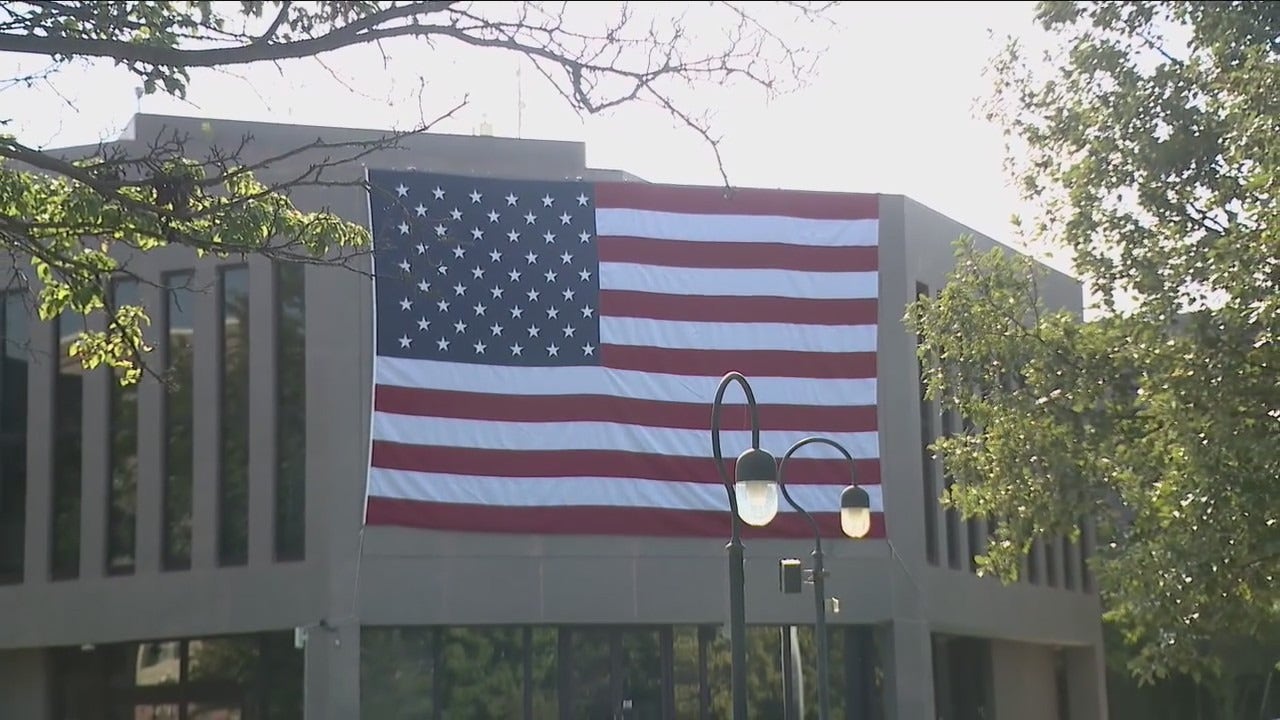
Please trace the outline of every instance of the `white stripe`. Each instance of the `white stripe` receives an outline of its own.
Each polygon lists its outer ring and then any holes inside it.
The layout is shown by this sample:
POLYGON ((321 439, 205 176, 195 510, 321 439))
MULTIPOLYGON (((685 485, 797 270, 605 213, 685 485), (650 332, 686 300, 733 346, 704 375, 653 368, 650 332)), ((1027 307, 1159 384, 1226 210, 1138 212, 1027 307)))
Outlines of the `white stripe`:
MULTIPOLYGON (((525 478, 500 478, 430 473, 374 468, 370 471, 369 495, 404 500, 514 507, 600 506, 728 511, 725 488, 720 484, 589 477, 525 478)), ((845 486, 831 485, 788 485, 788 491, 794 500, 809 512, 834 512, 839 510, 841 493, 845 486)), ((881 485, 862 485, 867 492, 873 512, 883 512, 881 485)), ((779 513, 795 512, 792 507, 779 497, 779 513)))
MULTIPOLYGON (((422 444, 448 447, 521 451, 591 450, 633 452, 689 457, 708 457, 710 449, 709 430, 657 427, 616 422, 581 421, 565 422, 524 422, 517 425, 510 422, 425 416, 401 415, 375 411, 372 432, 373 440, 407 444, 422 444)), ((827 433, 792 430, 781 433, 792 439, 817 434, 824 434, 845 446, 855 459, 878 458, 878 432, 827 433)), ((721 439, 724 448, 744 448, 750 446, 751 432, 746 430, 722 430, 721 439)), ((785 447, 783 437, 766 444, 763 431, 761 445, 785 447)))
POLYGON ((601 317, 600 322, 600 339, 603 344, 672 348, 723 350, 780 350, 810 352, 873 352, 876 348, 876 325, 835 326, 770 323, 741 323, 674 321, 624 317, 601 317))
POLYGON ((850 246, 875 246, 878 240, 878 219, 843 220, 839 219, 814 219, 759 215, 693 214, 619 208, 601 208, 596 211, 597 234, 603 236, 621 236, 702 242, 770 243, 829 247, 850 246))
MULTIPOLYGON (((385 357, 375 358, 375 382, 379 384, 478 393, 497 393, 530 396, 591 394, 658 401, 711 404, 721 377, 674 375, 588 366, 570 367, 513 367, 385 357)), ((755 376, 749 379, 759 403, 810 406, 869 406, 877 404, 877 382, 875 378, 852 379, 819 379, 755 376)), ((741 404, 743 395, 738 385, 732 385, 723 399, 726 405, 741 404)))
POLYGON ((615 262, 600 262, 599 267, 600 290, 619 290, 690 296, 763 296, 808 299, 859 299, 876 298, 878 293, 878 272, 814 272, 793 270, 721 268, 686 268, 615 262))

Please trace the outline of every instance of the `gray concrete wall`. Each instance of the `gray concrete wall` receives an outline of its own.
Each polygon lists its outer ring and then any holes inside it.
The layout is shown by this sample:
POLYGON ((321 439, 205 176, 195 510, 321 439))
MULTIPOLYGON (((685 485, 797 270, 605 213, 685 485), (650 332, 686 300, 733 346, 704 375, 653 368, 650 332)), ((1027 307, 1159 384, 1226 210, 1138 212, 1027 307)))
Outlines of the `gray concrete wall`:
POLYGON ((1003 641, 996 641, 991 644, 995 716, 998 720, 1070 720, 1059 715, 1057 702, 1057 687, 1053 651, 1050 647, 1003 641))

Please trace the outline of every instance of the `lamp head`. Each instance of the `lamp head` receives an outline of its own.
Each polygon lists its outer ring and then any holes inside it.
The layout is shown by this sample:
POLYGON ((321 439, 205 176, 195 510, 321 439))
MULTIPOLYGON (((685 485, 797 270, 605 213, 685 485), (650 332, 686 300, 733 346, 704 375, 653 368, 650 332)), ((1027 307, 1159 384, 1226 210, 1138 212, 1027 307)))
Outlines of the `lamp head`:
POLYGON ((767 451, 757 448, 751 448, 744 451, 736 460, 734 490, 737 501, 739 516, 745 524, 759 527, 767 525, 776 515, 778 508, 777 465, 775 458, 767 451))
POLYGON ((865 537, 870 530, 871 518, 870 499, 868 493, 860 487, 851 485, 843 490, 841 496, 841 509, 840 514, 842 530, 846 536, 856 539, 865 537))

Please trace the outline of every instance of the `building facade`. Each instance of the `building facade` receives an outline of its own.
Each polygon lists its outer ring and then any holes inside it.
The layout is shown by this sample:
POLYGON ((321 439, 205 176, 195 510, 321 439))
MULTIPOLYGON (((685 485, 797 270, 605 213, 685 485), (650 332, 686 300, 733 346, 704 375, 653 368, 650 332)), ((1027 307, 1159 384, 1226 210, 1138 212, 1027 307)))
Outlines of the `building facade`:
MULTIPOLYGON (((146 337, 169 382, 148 373, 137 386, 122 387, 107 370, 83 371, 64 357, 81 324, 74 318, 40 321, 21 291, 3 295, 0 409, 0 718, 30 720, 340 718, 727 719, 729 691, 727 563, 723 541, 637 537, 491 534, 363 526, 373 358, 372 295, 359 258, 348 268, 197 256, 167 247, 130 261, 143 282, 120 282, 112 290, 120 301, 141 301, 153 318, 146 337)), ((1100 611, 1086 563, 1092 540, 1045 539, 1028 558, 1024 580, 1008 587, 975 571, 989 528, 944 510, 937 499, 949 479, 925 448, 932 438, 961 427, 922 400, 914 340, 901 323, 906 303, 940 288, 952 261, 952 241, 969 232, 988 248, 997 244, 903 196, 881 194, 879 201, 878 420, 886 539, 834 542, 827 550, 828 592, 839 600, 829 617, 833 717, 896 720, 1090 720, 1107 717, 1100 611)), ((817 717, 812 597, 779 592, 778 559, 809 557, 811 541, 748 540, 746 565, 752 717, 785 718, 784 669, 799 682, 804 717, 817 717)), ((360 181, 367 168, 426 168, 445 173, 519 179, 587 178, 644 182, 621 172, 588 168, 581 143, 426 134, 331 169, 326 179, 360 181)), ((327 145, 281 158, 259 173, 264 180, 298 177, 344 144, 377 136, 367 131, 138 115, 119 144, 124 150, 177 131, 192 145, 245 145, 246 160, 270 158, 323 137, 327 145)), ((368 195, 340 183, 297 189, 293 201, 304 210, 328 209, 356 223, 369 223, 368 195)), ((1081 286, 1052 273, 1041 289, 1050 306, 1081 310, 1081 286)))

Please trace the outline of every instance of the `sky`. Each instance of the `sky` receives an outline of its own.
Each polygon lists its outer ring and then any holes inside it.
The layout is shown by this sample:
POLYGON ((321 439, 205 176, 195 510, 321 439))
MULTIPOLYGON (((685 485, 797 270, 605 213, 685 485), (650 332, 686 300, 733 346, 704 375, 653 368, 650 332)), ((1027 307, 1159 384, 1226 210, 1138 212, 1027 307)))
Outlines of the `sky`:
MULTIPOLYGON (((981 119, 975 105, 991 88, 984 69, 1007 35, 1034 36, 1031 2, 859 2, 841 4, 837 10, 838 29, 806 38, 814 45, 829 47, 803 89, 768 103, 760 93, 702 88, 681 97, 695 111, 711 106, 729 181, 736 185, 904 194, 999 240, 1027 250, 1057 269, 1068 267, 1015 237, 1009 218, 1022 207, 1003 170, 1004 152, 1000 130, 981 119)), ((467 107, 433 129, 471 135, 487 125, 495 135, 583 141, 590 166, 624 169, 653 182, 720 183, 719 168, 705 141, 654 107, 628 105, 601 115, 579 118, 532 67, 501 52, 409 42, 387 47, 385 56, 375 48, 350 49, 324 56, 324 67, 313 60, 194 74, 186 100, 157 95, 135 98, 136 78, 123 70, 99 63, 85 63, 62 69, 51 82, 4 89, 0 101, 13 129, 26 143, 51 148, 117 137, 135 112, 356 127, 406 128, 468 99, 467 107)), ((38 69, 46 59, 0 54, 0 78, 38 69)), ((698 32, 715 33, 718 28, 693 26, 698 32)))

